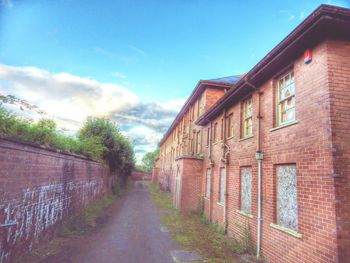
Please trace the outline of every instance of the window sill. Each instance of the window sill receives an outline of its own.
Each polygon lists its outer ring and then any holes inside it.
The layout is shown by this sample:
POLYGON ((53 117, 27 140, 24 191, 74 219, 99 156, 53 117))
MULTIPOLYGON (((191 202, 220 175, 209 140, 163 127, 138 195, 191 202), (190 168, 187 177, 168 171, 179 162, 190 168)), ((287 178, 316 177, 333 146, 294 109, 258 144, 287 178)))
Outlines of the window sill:
POLYGON ((217 202, 217 206, 218 205, 222 207, 224 206, 224 203, 217 202))
POLYGON ((276 229, 288 234, 297 238, 300 239, 302 238, 302 234, 299 233, 293 230, 276 224, 272 223, 271 222, 270 226, 276 229))
POLYGON ((240 139, 239 142, 250 139, 254 137, 252 134, 251 136, 245 137, 240 139))
POLYGON ((241 215, 249 218, 253 218, 253 215, 249 214, 246 213, 240 210, 236 210, 237 213, 241 215))
POLYGON ((272 132, 286 127, 294 125, 298 123, 298 121, 292 121, 294 122, 290 122, 279 126, 274 128, 270 129, 270 132, 272 132))

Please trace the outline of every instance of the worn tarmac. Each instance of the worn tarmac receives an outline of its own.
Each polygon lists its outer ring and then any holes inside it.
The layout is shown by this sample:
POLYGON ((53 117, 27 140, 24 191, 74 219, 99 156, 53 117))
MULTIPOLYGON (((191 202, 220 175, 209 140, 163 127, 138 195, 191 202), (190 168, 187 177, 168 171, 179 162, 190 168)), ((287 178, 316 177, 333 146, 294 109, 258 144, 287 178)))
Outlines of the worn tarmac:
POLYGON ((129 192, 121 204, 116 213, 105 227, 94 234, 92 238, 88 238, 84 244, 79 244, 79 248, 70 260, 71 262, 84 263, 169 263, 173 262, 169 251, 179 248, 166 231, 162 233, 160 223, 160 211, 155 206, 151 200, 147 187, 141 182, 135 182, 134 186, 129 192))

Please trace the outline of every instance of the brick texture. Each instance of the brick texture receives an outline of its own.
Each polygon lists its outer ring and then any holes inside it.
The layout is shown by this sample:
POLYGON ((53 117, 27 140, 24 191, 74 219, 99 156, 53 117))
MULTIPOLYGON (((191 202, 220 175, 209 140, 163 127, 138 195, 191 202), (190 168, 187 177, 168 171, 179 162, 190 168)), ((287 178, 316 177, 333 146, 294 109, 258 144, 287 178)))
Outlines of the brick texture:
POLYGON ((0 139, 0 224, 15 223, 15 225, 0 227, 0 263, 11 262, 18 256, 33 249, 41 242, 47 241, 53 238, 60 224, 66 217, 75 213, 92 201, 104 194, 111 188, 112 178, 107 168, 96 162, 77 156, 69 155, 17 142, 0 139))
MULTIPOLYGON (((256 91, 247 95, 252 97, 253 105, 253 137, 241 139, 242 100, 233 104, 226 109, 226 115, 233 113, 233 136, 207 146, 207 135, 210 124, 203 128, 190 126, 190 129, 201 130, 202 138, 201 146, 202 168, 201 180, 197 180, 200 184, 204 213, 211 221, 227 227, 228 234, 236 239, 246 238, 248 232, 254 245, 256 241, 257 232, 258 166, 255 157, 258 143, 257 126, 257 107, 259 95, 261 112, 260 127, 260 143, 264 156, 262 163, 262 212, 261 253, 268 262, 350 262, 350 128, 350 42, 326 40, 311 48, 313 57, 311 64, 305 64, 302 56, 290 62, 295 77, 296 123, 275 130, 275 93, 276 79, 272 77, 258 88, 261 95, 256 91), (291 164, 296 166, 297 173, 298 237, 270 225, 277 223, 276 202, 276 165, 291 164), (250 217, 240 213, 241 178, 240 173, 242 167, 252 167, 252 212, 250 217), (226 196, 226 205, 219 204, 220 168, 226 168, 227 173, 226 196), (208 168, 212 170, 210 198, 205 198, 206 188, 206 176, 208 168), (229 147, 229 153, 226 163, 223 157, 229 147)), ((163 154, 160 159, 161 164, 160 173, 167 174, 170 182, 174 182, 175 159, 166 159, 163 154)), ((161 147, 161 152, 170 151, 178 146, 178 142, 169 142, 169 137, 161 147)), ((221 133, 221 121, 224 117, 223 113, 211 122, 219 124, 218 137, 221 133)), ((197 192, 197 185, 188 185, 192 188, 197 192)), ((183 200, 194 200, 183 195, 183 200)), ((214 101, 224 94, 217 94, 214 101)), ((184 177, 188 176, 184 168, 184 177)), ((188 170, 190 176, 193 171, 188 170)), ((173 193, 175 188, 170 187, 173 193)))

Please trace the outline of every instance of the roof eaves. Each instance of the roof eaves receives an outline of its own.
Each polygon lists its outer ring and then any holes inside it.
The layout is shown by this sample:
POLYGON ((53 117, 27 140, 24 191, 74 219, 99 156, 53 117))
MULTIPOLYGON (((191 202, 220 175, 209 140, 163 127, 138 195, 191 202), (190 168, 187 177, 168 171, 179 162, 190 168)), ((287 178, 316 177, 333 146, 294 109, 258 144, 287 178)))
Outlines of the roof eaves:
POLYGON ((260 61, 242 78, 236 83, 235 88, 231 89, 208 110, 201 118, 197 120, 196 125, 206 125, 210 120, 218 115, 221 111, 225 105, 239 90, 243 88, 248 80, 250 81, 256 77, 268 64, 272 62, 275 57, 281 55, 282 51, 287 49, 290 44, 297 40, 298 40, 297 36, 302 36, 302 34, 309 31, 311 27, 310 25, 314 25, 322 20, 328 20, 334 18, 331 16, 344 16, 350 19, 350 9, 338 7, 327 5, 321 5, 312 13, 288 35, 275 47, 260 61))

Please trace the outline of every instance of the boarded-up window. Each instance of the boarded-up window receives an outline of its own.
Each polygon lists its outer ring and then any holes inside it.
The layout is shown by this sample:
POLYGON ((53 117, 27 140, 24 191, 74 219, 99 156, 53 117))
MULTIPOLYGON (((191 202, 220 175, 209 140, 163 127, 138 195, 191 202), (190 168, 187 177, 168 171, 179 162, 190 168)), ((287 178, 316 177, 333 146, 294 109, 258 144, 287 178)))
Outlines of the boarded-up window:
POLYGON ((280 165, 276 167, 277 183, 277 224, 291 229, 297 231, 298 229, 298 215, 297 192, 297 182, 296 165, 280 165))
POLYGON ((220 181, 219 198, 219 203, 224 203, 225 197, 226 180, 226 172, 225 168, 220 168, 220 181))
POLYGON ((211 170, 209 169, 207 170, 206 181, 206 197, 209 198, 210 198, 211 184, 211 170))
POLYGON ((241 211, 242 211, 248 214, 251 214, 252 190, 252 168, 250 167, 242 167, 241 170, 241 211))

